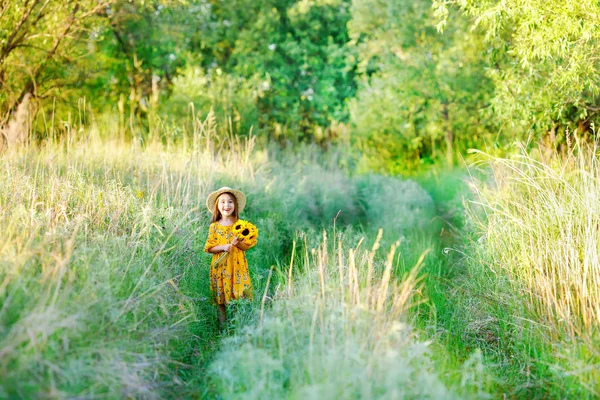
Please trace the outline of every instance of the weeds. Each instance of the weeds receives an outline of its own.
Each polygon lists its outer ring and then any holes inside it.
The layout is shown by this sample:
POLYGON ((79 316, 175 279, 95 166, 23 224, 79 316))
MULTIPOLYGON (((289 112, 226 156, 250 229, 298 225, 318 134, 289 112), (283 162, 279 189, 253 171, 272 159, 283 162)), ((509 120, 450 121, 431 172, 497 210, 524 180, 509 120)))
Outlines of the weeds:
POLYGON ((524 369, 529 377, 529 384, 521 389, 530 396, 574 396, 591 398, 600 394, 598 390, 600 357, 597 347, 597 328, 600 323, 600 266, 598 257, 600 176, 597 159, 597 148, 579 144, 574 152, 563 156, 556 154, 550 159, 542 161, 536 154, 523 153, 512 158, 490 158, 492 178, 489 185, 476 185, 478 199, 471 208, 470 214, 480 233, 478 241, 469 249, 473 256, 470 268, 473 282, 478 282, 479 288, 467 284, 471 294, 486 291, 488 299, 471 305, 472 312, 480 315, 480 323, 467 325, 466 331, 477 337, 488 335, 492 343, 480 343, 485 347, 495 349, 495 359, 515 368, 520 375, 524 369))

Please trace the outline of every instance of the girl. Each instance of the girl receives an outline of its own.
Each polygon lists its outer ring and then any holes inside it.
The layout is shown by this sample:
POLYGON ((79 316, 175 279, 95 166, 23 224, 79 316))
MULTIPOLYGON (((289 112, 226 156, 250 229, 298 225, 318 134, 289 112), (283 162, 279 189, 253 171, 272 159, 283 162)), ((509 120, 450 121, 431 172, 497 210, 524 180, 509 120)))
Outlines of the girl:
POLYGON ((203 250, 213 254, 210 271, 210 286, 214 301, 218 307, 218 317, 222 327, 226 322, 226 305, 232 300, 252 297, 252 285, 250 280, 245 252, 257 243, 257 234, 251 239, 242 240, 233 234, 232 228, 237 221, 246 204, 246 196, 240 191, 227 187, 222 187, 208 196, 206 203, 209 210, 213 214, 206 244, 203 250), (223 259, 223 252, 228 253, 223 259))

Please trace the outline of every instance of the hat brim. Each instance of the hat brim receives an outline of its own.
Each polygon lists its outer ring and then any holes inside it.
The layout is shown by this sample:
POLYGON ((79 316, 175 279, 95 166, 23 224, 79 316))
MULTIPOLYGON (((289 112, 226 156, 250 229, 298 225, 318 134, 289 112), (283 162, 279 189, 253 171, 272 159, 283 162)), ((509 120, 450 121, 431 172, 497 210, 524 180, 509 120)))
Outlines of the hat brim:
POLYGON ((242 212, 245 207, 246 203, 246 197, 244 193, 238 190, 233 189, 229 187, 223 187, 209 194, 206 201, 206 205, 209 211, 213 213, 215 209, 215 205, 218 198, 221 194, 225 193, 229 193, 233 194, 236 198, 238 207, 238 216, 242 212))

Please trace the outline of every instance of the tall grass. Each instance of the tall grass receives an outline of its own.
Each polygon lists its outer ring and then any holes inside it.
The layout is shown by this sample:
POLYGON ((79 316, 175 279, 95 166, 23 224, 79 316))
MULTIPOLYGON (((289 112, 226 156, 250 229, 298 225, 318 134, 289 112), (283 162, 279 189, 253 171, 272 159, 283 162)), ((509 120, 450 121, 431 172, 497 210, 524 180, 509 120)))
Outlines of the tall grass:
MULTIPOLYGON (((401 249, 411 241, 412 231, 427 224, 434 214, 430 197, 415 183, 394 178, 350 176, 341 165, 342 156, 332 151, 331 163, 315 163, 314 154, 284 159, 266 148, 257 148, 253 137, 241 139, 219 134, 212 119, 195 122, 193 135, 177 143, 115 141, 93 128, 82 136, 14 149, 0 156, 0 397, 160 398, 165 397, 197 397, 211 392, 206 382, 205 366, 220 348, 214 308, 208 302, 207 272, 209 258, 201 253, 210 217, 203 204, 208 192, 222 185, 237 186, 246 192, 250 200, 244 216, 256 223, 261 231, 261 243, 247 254, 257 292, 271 294, 279 285, 288 284, 288 260, 294 256, 294 241, 299 231, 320 256, 302 261, 302 273, 292 271, 293 281, 282 300, 304 305, 314 294, 313 265, 320 265, 322 282, 319 291, 332 300, 331 311, 358 315, 338 325, 351 332, 356 319, 358 336, 346 338, 362 358, 375 350, 385 362, 369 361, 375 372, 397 366, 393 354, 405 351, 403 345, 414 346, 414 353, 404 360, 415 367, 409 378, 425 385, 418 371, 431 371, 426 345, 413 337, 403 311, 412 300, 412 285, 398 287, 393 274, 407 269, 394 262, 392 269, 376 256, 372 270, 373 290, 364 287, 366 254, 337 247, 339 232, 351 238, 374 234, 383 226, 386 246, 403 237, 401 249), (328 285, 349 279, 346 272, 336 277, 329 269, 334 256, 326 257, 323 252, 339 255, 344 266, 354 259, 352 283, 337 303, 328 285), (336 225, 335 247, 318 246, 321 228, 336 225), (366 335, 371 313, 379 314, 380 332, 366 335), (402 302, 396 304, 385 293, 403 293, 402 302), (377 339, 364 349, 363 340, 377 339), (390 289, 383 290, 380 283, 385 281, 390 289), (365 309, 364 299, 371 299, 365 309)), ((270 302, 258 296, 248 306, 248 329, 264 329, 277 311, 280 301, 273 302, 274 312, 268 310, 270 302), (264 316, 263 323, 251 328, 261 308, 264 316)), ((312 346, 329 338, 335 331, 313 330, 312 346)), ((329 319, 324 306, 317 319, 329 319)), ((305 319, 304 311, 298 310, 298 324, 305 319)), ((245 317, 242 311, 233 316, 234 322, 245 317)), ((275 338, 265 333, 265 342, 275 338)), ((436 383, 435 373, 428 374, 436 383)))
POLYGON ((186 329, 190 320, 199 326, 210 326, 209 320, 192 301, 178 290, 178 281, 188 270, 200 266, 194 254, 196 245, 194 237, 201 228, 197 198, 200 185, 187 177, 188 171, 161 168, 159 157, 110 148, 72 148, 67 152, 48 146, 40 152, 3 155, 0 185, 0 224, 3 240, 0 249, 0 273, 2 284, 0 291, 0 365, 3 393, 9 397, 30 398, 34 396, 62 397, 71 394, 113 397, 158 397, 160 391, 175 383, 166 378, 178 364, 172 341, 193 341, 193 331, 186 329))
POLYGON ((154 142, 141 144, 103 140, 93 131, 77 139, 15 149, 0 155, 0 231, 2 235, 0 252, 0 397, 67 397, 72 396, 118 398, 125 397, 158 398, 172 391, 181 391, 195 360, 209 358, 215 332, 213 307, 209 305, 207 285, 203 275, 208 261, 201 252, 209 218, 203 204, 207 194, 224 179, 248 186, 254 181, 257 165, 253 139, 216 138, 216 128, 206 120, 189 144, 173 148, 154 142))
POLYGON ((566 155, 555 154, 546 160, 540 154, 523 152, 513 158, 490 158, 491 178, 489 185, 475 186, 479 199, 471 209, 471 215, 481 236, 473 248, 471 263, 472 283, 466 287, 479 294, 485 289, 487 299, 469 308, 477 315, 465 330, 481 338, 486 331, 493 348, 497 349, 497 360, 514 367, 517 373, 524 374, 526 384, 517 390, 530 396, 556 397, 575 396, 592 398, 600 395, 600 351, 598 331, 600 324, 600 263, 599 259, 600 227, 600 175, 597 146, 580 145, 566 155))
POLYGON ((422 254, 417 263, 401 280, 393 278, 399 242, 392 245, 383 262, 374 262, 381 234, 368 250, 362 238, 352 247, 348 247, 345 235, 339 235, 329 240, 325 232, 322 241, 315 247, 301 242, 300 256, 291 259, 287 282, 275 291, 272 308, 255 325, 251 325, 223 343, 223 348, 208 370, 216 391, 225 398, 338 398, 342 399, 465 398, 485 398, 484 385, 485 375, 477 354, 462 366, 461 380, 449 385, 444 384, 431 358, 429 343, 412 328, 408 310, 423 301, 421 267, 426 254, 422 254))

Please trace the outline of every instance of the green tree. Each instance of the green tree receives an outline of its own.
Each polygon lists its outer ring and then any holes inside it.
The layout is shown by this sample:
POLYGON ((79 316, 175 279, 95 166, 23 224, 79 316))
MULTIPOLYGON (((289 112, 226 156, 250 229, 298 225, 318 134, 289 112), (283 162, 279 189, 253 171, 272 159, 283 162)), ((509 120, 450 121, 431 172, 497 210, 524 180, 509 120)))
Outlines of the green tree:
POLYGON ((196 20, 205 12, 196 1, 176 0, 71 0, 67 1, 47 0, 19 0, 15 3, 0 2, 0 82, 2 86, 0 93, 0 127, 6 122, 16 107, 28 93, 41 105, 49 101, 53 106, 46 109, 61 117, 80 105, 79 99, 84 98, 96 110, 113 112, 116 104, 123 116, 128 115, 129 124, 124 121, 121 128, 147 123, 146 113, 159 101, 159 93, 168 94, 173 79, 181 66, 185 64, 191 37, 196 30, 196 20))
POLYGON ((139 116, 148 111, 149 107, 157 103, 160 91, 167 95, 172 81, 177 74, 179 69, 185 65, 191 35, 195 32, 197 20, 202 16, 203 10, 195 6, 195 1, 154 0, 133 2, 119 1, 105 11, 108 22, 103 30, 99 32, 95 50, 88 59, 88 63, 94 66, 85 83, 85 90, 96 99, 96 105, 102 107, 123 102, 126 97, 130 114, 139 116))
POLYGON ((116 0, 67 0, 61 1, 41 0, 0 1, 0 88, 0 126, 4 123, 26 95, 30 94, 39 99, 61 96, 63 91, 71 90, 79 72, 76 66, 81 56, 86 50, 82 43, 88 39, 91 27, 98 23, 101 15, 116 0))
POLYGON ((228 2, 210 1, 211 16, 203 21, 193 42, 192 51, 201 52, 203 59, 203 67, 209 71, 219 69, 236 79, 240 78, 256 82, 257 111, 258 125, 276 136, 280 134, 298 139, 320 137, 334 121, 345 121, 348 117, 345 101, 355 93, 354 73, 355 62, 347 45, 349 39, 346 26, 350 18, 349 0, 270 0, 258 2, 246 0, 233 0, 228 2))
POLYGON ((352 6, 352 19, 349 24, 350 35, 359 55, 360 86, 356 97, 351 104, 351 118, 358 145, 363 151, 367 168, 391 172, 404 171, 430 159, 445 159, 452 164, 456 158, 455 151, 481 143, 491 125, 480 112, 488 105, 491 86, 482 64, 480 34, 469 31, 463 18, 456 18, 443 35, 439 35, 432 23, 433 17, 429 1, 393 0, 354 0, 352 6))
POLYGON ((588 130, 590 123, 598 118, 599 106, 597 97, 600 87, 600 79, 597 72, 600 66, 600 60, 597 55, 600 51, 600 4, 594 0, 567 1, 555 0, 542 1, 538 0, 531 1, 507 0, 500 2, 489 0, 457 0, 447 1, 433 0, 442 29, 448 20, 449 9, 458 9, 470 18, 472 26, 485 32, 487 62, 489 66, 488 75, 493 81, 495 90, 491 105, 494 114, 505 127, 516 133, 526 133, 530 131, 554 133, 556 129, 572 121, 577 122, 581 131, 588 130))

